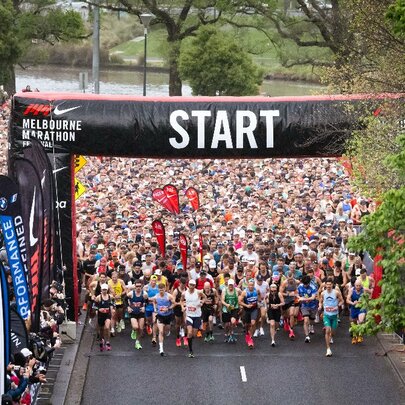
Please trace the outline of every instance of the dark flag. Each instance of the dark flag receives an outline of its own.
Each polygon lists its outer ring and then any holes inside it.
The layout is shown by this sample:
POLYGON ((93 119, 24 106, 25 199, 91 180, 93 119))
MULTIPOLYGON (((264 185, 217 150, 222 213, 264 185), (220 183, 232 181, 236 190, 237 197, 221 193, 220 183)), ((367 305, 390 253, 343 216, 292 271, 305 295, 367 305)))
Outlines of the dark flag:
POLYGON ((11 306, 10 313, 10 345, 11 343, 10 351, 12 355, 21 351, 21 349, 29 347, 29 342, 28 335, 25 322, 20 316, 15 308, 11 306))
POLYGON ((42 277, 44 228, 43 205, 41 181, 37 171, 31 162, 26 159, 17 158, 14 162, 13 174, 18 186, 20 199, 21 213, 25 227, 25 238, 27 242, 27 247, 29 274, 28 279, 30 289, 31 313, 31 331, 35 332, 39 331, 41 300, 42 277))
POLYGON ((171 203, 164 192, 165 191, 159 188, 157 188, 153 190, 152 195, 153 200, 157 201, 160 204, 170 212, 172 213, 176 213, 173 206, 172 207, 171 203))
POLYGON ((43 232, 43 250, 42 275, 40 288, 42 300, 49 298, 49 289, 54 277, 54 270, 55 262, 54 258, 55 248, 55 239, 54 206, 55 206, 54 195, 54 189, 51 164, 41 144, 35 140, 31 140, 31 146, 24 149, 23 153, 25 158, 32 162, 39 175, 42 189, 44 231, 43 232))
POLYGON ((180 234, 179 239, 180 248, 181 258, 183 266, 184 271, 186 271, 187 267, 187 259, 188 245, 187 238, 184 234, 180 234))
POLYGON ((6 372, 7 367, 10 360, 10 316, 9 303, 8 286, 4 268, 0 261, 0 396, 5 393, 5 386, 7 377, 6 372))
POLYGON ((188 199, 189 200, 194 211, 196 211, 198 210, 200 205, 199 198, 199 192, 193 187, 189 187, 185 192, 185 194, 188 199))
POLYGON ((162 257, 165 258, 165 247, 166 241, 165 228, 161 221, 159 220, 153 220, 152 225, 153 231, 157 239, 162 257))
POLYGON ((25 321, 30 317, 30 307, 29 292, 27 280, 28 273, 27 262, 27 255, 24 226, 20 208, 17 184, 11 179, 5 176, 0 176, 0 219, 8 261, 12 278, 18 312, 25 321))
POLYGON ((170 184, 163 186, 163 190, 170 203, 174 210, 174 213, 178 214, 180 213, 179 200, 179 196, 178 191, 176 187, 170 184))

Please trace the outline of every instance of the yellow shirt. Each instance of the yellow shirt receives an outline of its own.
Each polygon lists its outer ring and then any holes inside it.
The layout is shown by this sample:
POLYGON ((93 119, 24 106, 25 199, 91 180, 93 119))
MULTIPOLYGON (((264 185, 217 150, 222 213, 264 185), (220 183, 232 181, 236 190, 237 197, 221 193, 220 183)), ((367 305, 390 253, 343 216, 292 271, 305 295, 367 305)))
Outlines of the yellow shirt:
POLYGON ((122 300, 123 288, 121 283, 119 280, 114 284, 113 280, 109 280, 108 283, 109 287, 114 291, 114 295, 119 297, 120 298, 115 298, 115 304, 118 305, 122 305, 123 301, 122 300))

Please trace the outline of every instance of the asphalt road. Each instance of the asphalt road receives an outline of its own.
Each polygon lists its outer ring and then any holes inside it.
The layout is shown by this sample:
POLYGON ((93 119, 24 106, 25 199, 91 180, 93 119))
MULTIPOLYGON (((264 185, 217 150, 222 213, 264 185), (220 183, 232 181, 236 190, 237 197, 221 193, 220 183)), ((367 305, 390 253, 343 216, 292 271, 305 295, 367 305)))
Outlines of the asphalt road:
POLYGON ((112 340, 112 351, 100 353, 96 341, 92 347, 82 401, 82 405, 192 404, 198 405, 219 404, 223 405, 232 404, 271 404, 313 404, 400 405, 405 404, 405 389, 384 355, 380 357, 382 350, 376 338, 367 338, 364 343, 352 347, 345 320, 338 329, 332 349, 333 357, 327 359, 321 325, 317 325, 311 343, 304 343, 302 326, 297 327, 296 341, 289 341, 285 333, 281 330, 276 338, 278 345, 271 348, 267 329, 266 336, 256 339, 256 348, 250 351, 244 343, 243 335, 239 336, 239 341, 234 345, 223 343, 223 335, 219 329, 215 329, 216 342, 209 344, 198 338, 194 346, 195 359, 187 358, 187 348, 176 348, 173 335, 165 339, 165 350, 168 356, 163 358, 159 354, 157 348, 152 348, 149 337, 144 338, 142 351, 134 349, 128 328, 112 340), (246 382, 242 382, 241 366, 245 368, 246 382))

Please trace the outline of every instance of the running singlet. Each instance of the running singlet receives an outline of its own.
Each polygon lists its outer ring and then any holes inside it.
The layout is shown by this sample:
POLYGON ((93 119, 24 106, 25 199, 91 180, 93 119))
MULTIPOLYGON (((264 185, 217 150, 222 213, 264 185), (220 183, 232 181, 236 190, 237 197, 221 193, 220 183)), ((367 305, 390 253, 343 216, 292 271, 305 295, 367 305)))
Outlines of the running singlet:
POLYGON ((144 294, 142 291, 140 296, 137 296, 134 290, 131 298, 129 298, 129 304, 132 310, 133 315, 134 314, 138 314, 141 313, 141 310, 144 305, 145 301, 144 294))
POLYGON ((246 309, 251 310, 257 307, 258 299, 258 294, 256 289, 255 289, 252 291, 246 289, 246 295, 244 298, 244 303, 246 304, 250 304, 253 306, 250 308, 244 308, 246 309))
POLYGON ((336 291, 333 289, 330 293, 326 290, 322 292, 324 298, 323 303, 324 310, 326 315, 336 315, 339 313, 338 306, 338 300, 336 291))
POLYGON ((152 304, 150 301, 150 299, 154 297, 158 294, 159 290, 157 286, 153 287, 149 284, 148 286, 147 293, 149 299, 149 303, 146 306, 146 311, 153 312, 154 310, 153 302, 152 304))
POLYGON ((109 280, 108 284, 113 291, 114 291, 114 295, 118 296, 117 297, 115 300, 116 305, 122 305, 123 303, 122 298, 123 288, 120 282, 118 280, 115 284, 111 281, 113 280, 109 280))
POLYGON ((360 278, 360 281, 363 287, 364 288, 368 289, 370 286, 370 281, 369 276, 366 276, 366 278, 364 280, 360 278))
POLYGON ((203 302, 205 303, 201 306, 205 309, 212 309, 215 302, 215 295, 212 289, 210 289, 210 291, 208 294, 204 292, 208 300, 208 302, 203 302))
POLYGON ((230 311, 232 311, 234 309, 238 309, 239 307, 238 300, 238 296, 236 290, 234 289, 233 293, 230 293, 227 287, 225 290, 225 302, 231 306, 228 311, 228 308, 225 306, 222 307, 223 311, 223 312, 227 313, 230 311))
POLYGON ((201 304, 199 295, 197 291, 196 290, 192 293, 190 293, 187 289, 185 293, 186 312, 186 316, 189 317, 201 317, 201 304))
POLYGON ((351 297, 351 301, 353 302, 355 301, 359 301, 362 295, 363 295, 364 290, 365 289, 361 288, 360 292, 357 292, 354 287, 352 293, 351 297))
POLYGON ((163 316, 167 316, 172 314, 172 309, 169 309, 171 302, 168 298, 168 293, 165 292, 163 297, 160 296, 160 294, 156 296, 156 301, 157 311, 158 315, 163 316))
POLYGON ((103 314, 107 314, 109 315, 111 311, 112 301, 110 297, 110 295, 108 295, 108 299, 104 300, 101 295, 99 304, 98 302, 98 307, 99 313, 103 314))

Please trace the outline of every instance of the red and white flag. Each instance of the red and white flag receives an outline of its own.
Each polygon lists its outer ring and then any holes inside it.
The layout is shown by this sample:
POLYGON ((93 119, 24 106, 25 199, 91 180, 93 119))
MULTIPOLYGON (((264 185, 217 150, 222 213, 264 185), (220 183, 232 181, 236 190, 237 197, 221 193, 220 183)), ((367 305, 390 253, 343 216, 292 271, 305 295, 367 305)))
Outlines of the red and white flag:
POLYGON ((172 213, 176 213, 175 210, 171 204, 163 189, 157 188, 153 190, 152 195, 153 200, 157 201, 160 204, 170 212, 172 213))
POLYGON ((200 205, 199 198, 199 192, 193 187, 189 187, 185 192, 186 197, 188 198, 194 211, 196 211, 198 210, 200 205))
POLYGON ((166 196, 174 210, 175 213, 178 214, 180 213, 179 198, 178 189, 174 186, 170 184, 169 184, 165 186, 164 185, 163 190, 166 196))
POLYGON ((153 220, 152 225, 153 231, 157 239, 162 257, 164 258, 165 257, 165 253, 166 239, 165 230, 164 226, 160 220, 153 220))
POLYGON ((182 262, 184 271, 186 271, 187 267, 187 261, 188 243, 187 238, 184 234, 180 234, 179 236, 179 240, 181 257, 182 262))

